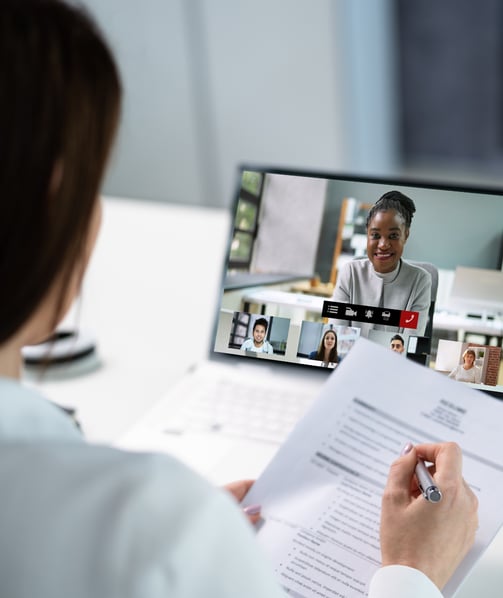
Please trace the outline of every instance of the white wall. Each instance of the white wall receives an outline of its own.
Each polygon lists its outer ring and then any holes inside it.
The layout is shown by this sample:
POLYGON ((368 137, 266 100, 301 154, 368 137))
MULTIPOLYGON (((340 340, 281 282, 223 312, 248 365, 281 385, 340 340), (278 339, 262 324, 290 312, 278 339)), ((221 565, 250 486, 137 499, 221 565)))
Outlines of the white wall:
POLYGON ((315 272, 318 241, 325 205, 327 180, 320 178, 296 178, 280 175, 269 175, 265 178, 260 211, 258 233, 254 243, 251 271, 258 272, 287 273, 302 273, 308 276, 315 272))
POLYGON ((86 4, 104 30, 119 62, 125 91, 122 123, 117 144, 105 186, 105 192, 112 195, 190 202, 202 195, 201 180, 197 175, 198 153, 198 133, 194 113, 190 58, 187 51, 187 36, 183 0, 85 0, 86 4))
POLYGON ((230 204, 236 165, 242 161, 279 166, 292 166, 318 170, 393 171, 395 167, 393 68, 390 62, 391 23, 389 6, 392 0, 376 0, 370 5, 349 0, 145 0, 84 0, 108 36, 120 64, 126 93, 122 127, 116 152, 104 188, 108 194, 196 204, 225 206, 230 204))

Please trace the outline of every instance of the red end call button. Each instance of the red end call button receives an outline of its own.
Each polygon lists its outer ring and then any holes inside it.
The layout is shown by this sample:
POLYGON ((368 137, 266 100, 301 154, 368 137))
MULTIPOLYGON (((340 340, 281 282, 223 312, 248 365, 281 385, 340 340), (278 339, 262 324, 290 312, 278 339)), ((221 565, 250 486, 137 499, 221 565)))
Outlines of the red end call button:
POLYGON ((399 327, 404 328, 410 328, 414 329, 417 328, 419 315, 419 312, 411 311, 401 311, 400 316, 400 322, 399 327))

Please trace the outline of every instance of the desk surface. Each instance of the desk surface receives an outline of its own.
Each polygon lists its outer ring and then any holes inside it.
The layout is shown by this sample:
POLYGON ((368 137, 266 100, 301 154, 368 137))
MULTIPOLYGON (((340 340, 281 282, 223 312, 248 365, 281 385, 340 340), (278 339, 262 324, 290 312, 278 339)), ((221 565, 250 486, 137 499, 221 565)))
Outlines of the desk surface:
POLYGON ((321 313, 325 299, 327 298, 318 296, 301 293, 290 292, 273 289, 263 288, 258 289, 253 289, 248 292, 244 292, 241 301, 252 304, 273 304, 281 306, 290 307, 301 308, 307 311, 313 311, 317 313, 321 313))
POLYGON ((434 317, 434 327, 439 329, 456 331, 463 330, 485 335, 503 336, 503 320, 494 318, 490 319, 485 316, 479 318, 458 314, 446 312, 435 312, 434 317))
MULTIPOLYGON (((91 442, 112 443, 127 429, 193 364, 206 357, 220 278, 220 269, 227 240, 230 217, 227 211, 107 198, 104 202, 103 224, 84 284, 80 306, 77 310, 80 327, 95 333, 102 365, 100 369, 87 375, 66 380, 47 380, 37 385, 52 399, 59 404, 76 408, 85 434, 91 442)), ((65 321, 71 326, 74 320, 71 313, 65 321)))
MULTIPOLYGON (((189 366, 206 356, 220 279, 220 269, 226 245, 230 216, 226 211, 113 199, 107 199, 104 204, 103 228, 85 282, 80 315, 81 327, 95 331, 103 367, 95 372, 68 380, 46 381, 37 385, 57 403, 76 408, 86 436, 93 442, 113 442, 141 416, 189 366)), ((503 533, 500 533, 458 593, 456 598, 472 598, 478 594, 487 598, 499 598, 503 584, 503 533)))

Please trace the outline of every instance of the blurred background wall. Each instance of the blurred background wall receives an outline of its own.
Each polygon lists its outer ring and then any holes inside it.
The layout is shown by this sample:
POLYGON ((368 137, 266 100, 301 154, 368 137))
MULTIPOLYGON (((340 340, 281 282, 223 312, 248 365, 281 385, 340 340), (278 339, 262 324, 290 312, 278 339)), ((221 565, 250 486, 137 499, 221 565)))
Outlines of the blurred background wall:
POLYGON ((125 98, 120 134, 104 188, 106 194, 199 205, 227 206, 231 203, 236 167, 241 162, 319 170, 446 179, 456 181, 495 183, 500 181, 503 124, 501 118, 502 4, 495 0, 455 0, 411 2, 407 0, 315 0, 84 0, 84 4, 95 15, 116 54, 123 75, 125 98))

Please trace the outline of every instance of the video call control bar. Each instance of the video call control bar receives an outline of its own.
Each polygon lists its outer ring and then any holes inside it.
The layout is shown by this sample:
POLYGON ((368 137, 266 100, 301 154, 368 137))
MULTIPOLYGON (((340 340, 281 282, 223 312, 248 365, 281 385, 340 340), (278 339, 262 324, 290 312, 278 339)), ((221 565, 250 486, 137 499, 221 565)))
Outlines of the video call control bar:
POLYGON ((368 306, 330 301, 323 301, 322 317, 344 320, 362 322, 413 329, 417 328, 419 316, 419 312, 402 310, 391 309, 383 307, 368 306))

